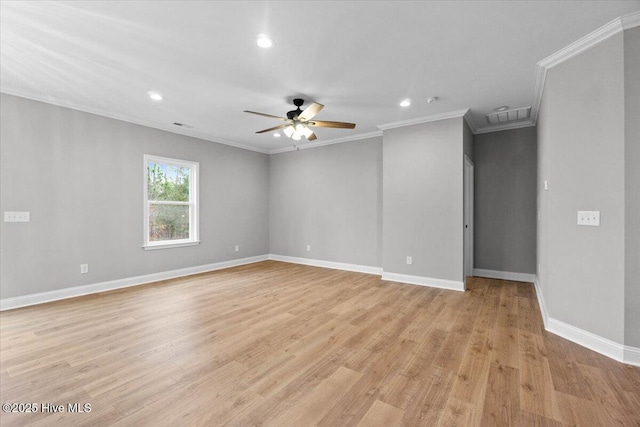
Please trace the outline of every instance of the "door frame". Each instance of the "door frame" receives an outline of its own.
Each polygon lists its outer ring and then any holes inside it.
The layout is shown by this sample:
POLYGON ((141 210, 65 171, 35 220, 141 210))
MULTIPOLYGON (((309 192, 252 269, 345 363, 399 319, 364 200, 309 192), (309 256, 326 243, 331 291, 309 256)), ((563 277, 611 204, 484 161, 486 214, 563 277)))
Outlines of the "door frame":
POLYGON ((474 165, 470 158, 465 153, 464 157, 463 176, 463 244, 464 250, 463 259, 464 281, 466 290, 466 280, 467 276, 473 276, 474 260, 474 165))

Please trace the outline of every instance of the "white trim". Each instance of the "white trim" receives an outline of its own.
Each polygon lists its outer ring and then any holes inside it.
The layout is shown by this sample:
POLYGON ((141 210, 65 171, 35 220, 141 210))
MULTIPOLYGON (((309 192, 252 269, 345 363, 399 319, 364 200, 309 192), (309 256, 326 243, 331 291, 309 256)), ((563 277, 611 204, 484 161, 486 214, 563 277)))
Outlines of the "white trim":
POLYGON ((464 109, 458 110, 417 118, 377 125, 378 128, 384 131, 385 130, 425 123, 455 118, 463 117, 469 112, 469 108, 464 109))
POLYGON ((472 114, 470 114, 471 110, 469 108, 467 112, 463 115, 464 119, 470 129, 473 135, 474 134, 475 134, 478 127, 472 114))
POLYGON ((415 276, 395 273, 383 272, 381 279, 387 281, 391 281, 438 288, 460 291, 465 292, 465 285, 463 281, 458 281, 439 279, 420 276, 415 276))
POLYGON ((617 18, 611 21, 576 41, 558 51, 537 63, 536 72, 536 76, 530 116, 534 126, 537 122, 538 114, 541 103, 547 71, 552 68, 593 47, 618 33, 628 29, 640 26, 640 10, 617 18))
POLYGON ((640 11, 636 11, 623 16, 620 18, 623 29, 625 30, 633 28, 640 26, 640 11))
POLYGON ((622 18, 616 18, 576 41, 570 44, 542 60, 536 65, 549 69, 554 67, 587 50, 608 39, 619 32, 623 31, 622 22, 622 18))
POLYGON ((143 154, 143 200, 144 204, 143 209, 144 213, 143 224, 143 248, 146 250, 152 250, 164 248, 173 248, 196 245, 200 243, 199 236, 199 162, 187 160, 164 157, 150 154, 143 154), (188 202, 159 201, 148 199, 148 166, 150 162, 185 168, 189 169, 189 198, 188 202), (150 208, 151 204, 181 205, 189 207, 189 239, 178 239, 162 241, 150 241, 150 226, 149 222, 150 208))
POLYGON ((481 128, 475 129, 474 134, 480 134, 500 131, 507 130, 523 128, 535 126, 535 124, 529 119, 523 120, 518 122, 512 123, 508 123, 497 125, 486 126, 481 128))
POLYGON ((535 274, 501 271, 492 270, 473 268, 473 274, 474 276, 490 278, 523 282, 527 282, 534 283, 536 279, 535 274))
POLYGON ((129 287, 135 286, 158 281, 191 275, 263 261, 268 259, 268 255, 257 256, 238 259, 191 267, 120 279, 92 284, 67 288, 51 291, 9 298, 0 299, 0 311, 39 304, 91 294, 129 287))
POLYGON ((268 260, 280 261, 290 263, 306 265, 333 269, 350 271, 378 275, 382 275, 382 269, 378 267, 360 265, 344 263, 329 261, 296 257, 272 254, 268 254, 268 260))
POLYGON ((628 364, 640 367, 640 348, 633 347, 629 346, 624 346, 624 352, 623 361, 628 364))
POLYGON ((599 353, 614 359, 620 362, 624 362, 624 345, 612 341, 553 318, 548 318, 547 326, 544 328, 548 331, 599 353))
POLYGON ((378 137, 382 136, 382 131, 378 130, 380 131, 375 131, 334 139, 317 143, 318 142, 314 142, 302 144, 295 147, 288 147, 270 150, 267 154, 276 154, 293 151, 297 151, 299 149, 307 149, 314 148, 346 142, 350 142, 365 139, 378 137))
POLYGON ((150 250, 169 249, 174 248, 191 246, 195 246, 199 245, 202 241, 185 241, 181 242, 177 241, 168 241, 171 243, 162 243, 154 242, 154 244, 150 244, 141 247, 145 250, 150 250))
POLYGON ((590 349, 620 362, 636 366, 640 366, 640 348, 623 345, 550 317, 547 309, 545 300, 537 276, 534 281, 536 294, 544 324, 545 330, 582 346, 590 349))
POLYGON ((537 298, 545 330, 548 330, 548 311, 546 305, 546 301, 542 293, 541 287, 538 278, 536 274, 534 282, 534 286, 536 293, 537 298))
POLYGON ((260 153, 269 154, 268 150, 238 143, 184 127, 164 125, 144 120, 130 118, 119 114, 81 105, 63 100, 52 99, 30 94, 19 93, 2 88, 0 92, 10 95, 71 109, 133 124, 147 127, 204 140, 260 153))

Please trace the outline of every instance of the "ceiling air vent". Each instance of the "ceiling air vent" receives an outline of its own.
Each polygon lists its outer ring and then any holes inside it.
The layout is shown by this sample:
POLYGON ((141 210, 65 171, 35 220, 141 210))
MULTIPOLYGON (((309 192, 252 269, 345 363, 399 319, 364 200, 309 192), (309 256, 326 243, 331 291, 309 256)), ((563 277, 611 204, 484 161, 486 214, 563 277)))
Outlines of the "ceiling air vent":
POLYGON ((523 120, 529 119, 530 115, 531 107, 524 107, 522 108, 514 109, 492 113, 486 115, 486 119, 489 124, 493 125, 497 124, 501 124, 523 120))

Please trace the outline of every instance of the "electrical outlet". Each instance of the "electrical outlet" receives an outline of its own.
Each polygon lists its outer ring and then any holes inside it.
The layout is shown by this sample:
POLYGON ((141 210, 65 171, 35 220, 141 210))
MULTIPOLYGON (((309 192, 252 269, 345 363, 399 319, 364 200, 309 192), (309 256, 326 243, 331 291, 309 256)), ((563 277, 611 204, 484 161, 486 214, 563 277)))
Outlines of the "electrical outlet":
POLYGON ((80 273, 83 274, 87 274, 89 272, 88 268, 88 264, 81 264, 80 269, 80 273))
POLYGON ((412 263, 412 258, 411 256, 407 256, 406 259, 406 263, 409 265, 413 264, 412 263))
POLYGON ((309 251, 311 251, 311 245, 307 245, 307 246, 306 250, 309 251))
POLYGON ((4 222, 30 222, 30 212, 15 212, 5 211, 4 214, 4 222))
POLYGON ((235 252, 239 252, 240 248, 239 245, 235 245, 235 252))

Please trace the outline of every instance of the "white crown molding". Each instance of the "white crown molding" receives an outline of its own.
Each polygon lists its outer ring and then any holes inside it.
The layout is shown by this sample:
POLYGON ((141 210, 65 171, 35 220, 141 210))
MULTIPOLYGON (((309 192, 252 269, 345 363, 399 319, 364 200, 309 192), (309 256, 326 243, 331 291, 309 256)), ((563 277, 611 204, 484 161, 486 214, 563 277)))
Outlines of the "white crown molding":
POLYGON ((536 126, 544 88, 546 77, 548 70, 595 46, 618 33, 628 29, 640 26, 640 10, 626 15, 613 20, 537 63, 534 89, 530 116, 532 124, 536 126))
POLYGON ((478 133, 476 131, 479 127, 475 120, 475 119, 469 108, 467 112, 463 115, 464 119, 473 134, 474 134, 478 133))
POLYGON ((387 281, 398 282, 444 289, 460 291, 465 292, 465 285, 463 281, 457 281, 440 279, 420 276, 416 276, 396 273, 384 272, 383 271, 381 279, 387 281))
POLYGON ((268 260, 268 254, 250 257, 191 267, 120 279, 80 286, 65 288, 57 290, 8 298, 0 299, 0 311, 39 304, 86 295, 141 285, 154 282, 223 269, 268 260))
POLYGON ((640 11, 638 11, 625 15, 620 18, 621 20, 622 26, 624 30, 630 29, 633 28, 640 26, 640 11))
POLYGON ((273 254, 269 254, 267 259, 271 260, 303 265, 342 270, 377 275, 382 275, 382 268, 377 267, 352 264, 305 258, 295 257, 273 254))
POLYGON ((536 125, 529 119, 527 120, 523 120, 518 122, 496 125, 494 125, 478 128, 474 131, 474 134, 480 134, 515 129, 531 127, 536 125))
POLYGON ((10 95, 58 106, 125 122, 187 136, 251 151, 269 154, 268 150, 242 144, 208 135, 204 133, 190 129, 168 125, 162 125, 144 120, 132 119, 118 114, 97 109, 85 106, 62 100, 55 100, 34 95, 28 95, 7 90, 3 88, 0 92, 10 95))
POLYGON ((455 118, 463 117, 469 112, 469 108, 464 109, 458 110, 417 118, 377 125, 378 128, 384 131, 385 130, 425 123, 455 118))
POLYGON ((295 147, 288 147, 277 149, 270 150, 268 153, 271 154, 276 154, 298 150, 315 148, 330 145, 354 141, 382 136, 382 131, 379 130, 370 132, 353 135, 347 137, 343 137, 325 141, 318 143, 311 143, 299 145, 295 147))
POLYGON ((474 276, 506 280, 522 282, 534 283, 536 278, 535 274, 513 272, 490 270, 473 268, 473 274, 474 276))

